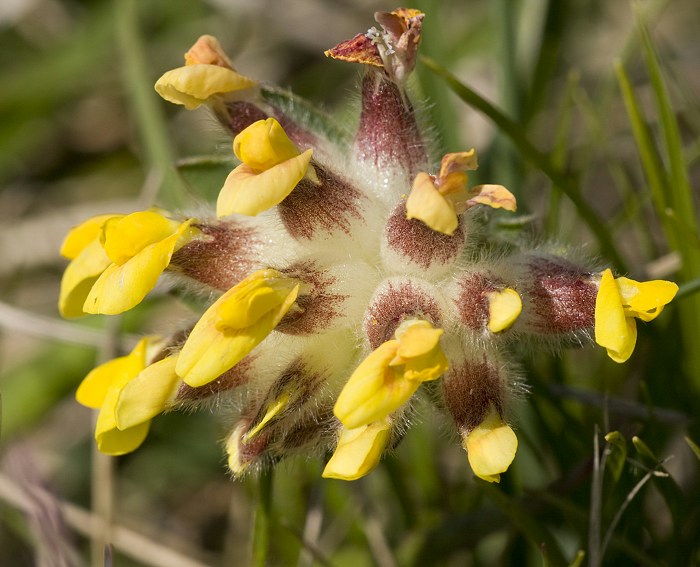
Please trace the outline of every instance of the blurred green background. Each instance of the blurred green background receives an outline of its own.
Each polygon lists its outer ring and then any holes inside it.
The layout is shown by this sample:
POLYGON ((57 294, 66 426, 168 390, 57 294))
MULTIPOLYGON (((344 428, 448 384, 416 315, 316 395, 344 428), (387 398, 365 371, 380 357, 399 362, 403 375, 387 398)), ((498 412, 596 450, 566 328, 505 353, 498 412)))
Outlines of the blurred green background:
MULTIPOLYGON (((424 412, 425 419, 372 475, 351 484, 320 479, 321 463, 300 458, 283 463, 274 474, 269 565, 474 565, 567 565, 584 549, 591 565, 698 565, 700 507, 698 410, 700 406, 700 243, 697 227, 700 139, 700 13, 696 0, 627 2, 595 0, 423 0, 412 4, 426 13, 421 52, 455 75, 451 85, 437 66, 419 61, 415 80, 417 99, 424 99, 438 146, 448 152, 477 146, 482 163, 477 178, 505 184, 517 195, 522 223, 504 228, 509 239, 529 238, 578 247, 637 279, 669 278, 683 285, 681 295, 652 326, 642 326, 635 356, 626 365, 614 365, 599 348, 521 355, 531 392, 516 408, 520 448, 514 464, 498 486, 475 481, 444 417, 424 412), (486 98, 500 111, 478 105, 486 98), (607 444, 602 434, 619 431, 607 444)), ((96 317, 74 322, 61 322, 55 305, 64 262, 57 253, 66 230, 93 214, 136 210, 157 192, 159 163, 228 150, 226 137, 206 111, 187 112, 161 101, 150 87, 161 73, 181 64, 184 51, 203 33, 216 34, 242 73, 289 88, 326 109, 350 116, 359 69, 324 58, 322 51, 374 25, 372 12, 396 8, 390 2, 310 0, 106 1, 2 0, 0 7, 0 387, 2 395, 2 460, 0 466, 0 566, 100 564, 104 540, 99 518, 113 517, 108 565, 245 565, 249 562, 256 481, 230 482, 218 440, 224 435, 213 414, 169 415, 158 418, 144 448, 115 462, 93 455, 91 412, 73 401, 75 386, 96 363, 141 333, 170 331, 187 313, 173 298, 154 298, 117 321, 96 317)))

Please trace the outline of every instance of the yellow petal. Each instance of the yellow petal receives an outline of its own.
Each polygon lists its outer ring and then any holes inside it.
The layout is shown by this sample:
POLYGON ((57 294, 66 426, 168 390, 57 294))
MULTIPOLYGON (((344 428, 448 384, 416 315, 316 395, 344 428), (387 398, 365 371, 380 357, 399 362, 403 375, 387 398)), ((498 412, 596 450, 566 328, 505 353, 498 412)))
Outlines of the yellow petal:
POLYGON ((112 455, 121 455, 135 450, 144 441, 150 425, 150 421, 122 431, 117 429, 115 415, 117 401, 120 393, 124 386, 137 375, 145 367, 146 347, 151 338, 144 338, 126 358, 130 364, 123 367, 121 372, 112 375, 112 379, 106 391, 97 420, 95 431, 95 437, 98 448, 101 452, 112 455))
MULTIPOLYGON (((221 307, 238 294, 241 288, 250 285, 250 281, 259 278, 262 273, 276 273, 272 270, 262 270, 250 276, 220 297, 204 314, 191 332, 180 353, 176 367, 176 373, 190 386, 197 387, 207 384, 234 366, 241 360, 270 333, 295 302, 299 289, 299 284, 291 285, 291 279, 285 295, 266 296, 272 301, 267 311, 248 327, 234 328, 221 324, 221 307)), ((236 308, 227 306, 228 315, 236 308)))
POLYGON ((415 178, 411 192, 406 202, 407 219, 418 219, 434 230, 451 236, 458 226, 458 219, 452 202, 441 194, 435 186, 430 176, 426 173, 421 172, 415 178))
POLYGON ((474 186, 470 191, 471 196, 468 202, 470 206, 481 204, 494 208, 502 208, 511 212, 515 212, 517 207, 515 196, 502 185, 486 184, 484 185, 474 186))
POLYGON ((493 333, 497 333, 508 329, 517 319, 522 310, 522 302, 518 293, 514 290, 510 288, 506 288, 500 291, 494 291, 487 294, 487 298, 489 303, 489 312, 488 329, 493 333))
POLYGON ((138 448, 144 441, 147 436, 150 426, 150 421, 125 430, 119 430, 115 428, 110 429, 106 429, 95 435, 98 449, 105 454, 115 456, 123 455, 131 452, 138 448))
POLYGON ((297 280, 287 278, 282 274, 274 270, 260 270, 239 283, 225 301, 218 306, 218 315, 215 325, 218 330, 231 329, 242 329, 253 324, 269 311, 276 308, 285 301, 291 290, 298 284, 297 280))
POLYGON ((602 274, 596 301, 595 314, 595 337, 596 343, 605 348, 610 358, 616 362, 624 362, 632 355, 636 341, 636 325, 633 319, 625 316, 622 304, 622 298, 617 284, 610 270, 606 269, 602 274))
POLYGON ((270 422, 287 408, 290 400, 290 396, 289 392, 284 392, 276 399, 272 400, 266 409, 265 415, 263 417, 255 426, 250 429, 243 435, 242 440, 244 443, 248 443, 264 429, 266 425, 270 422))
POLYGON ((650 321, 657 317, 663 309, 675 296, 678 290, 678 286, 672 282, 661 280, 656 280, 645 282, 639 282, 623 277, 615 279, 622 298, 622 303, 627 316, 634 316, 645 321, 650 321))
POLYGON ((258 174, 248 166, 243 164, 235 168, 228 176, 219 194, 217 201, 217 214, 219 218, 231 215, 235 213, 250 216, 254 216, 282 202, 305 176, 310 167, 310 162, 313 150, 309 149, 297 156, 262 172, 258 174))
POLYGON ((300 152, 287 136, 284 130, 277 120, 272 117, 253 123, 238 134, 233 140, 233 151, 239 159, 257 173, 267 170, 283 162, 299 156, 300 152))
POLYGON ((111 264, 96 281, 87 297, 83 308, 85 312, 96 314, 119 314, 139 304, 143 299, 155 286, 161 274, 169 264, 173 253, 180 247, 195 236, 189 231, 191 219, 180 224, 175 233, 161 241, 147 246, 133 257, 121 265, 111 264))
POLYGON ((409 400, 420 385, 420 381, 408 380, 404 379, 401 373, 389 364, 395 356, 398 348, 398 340, 391 340, 382 344, 369 355, 355 370, 339 395, 334 408, 335 416, 348 428, 353 429, 385 418, 409 400))
POLYGON ((467 451, 469 463, 475 475, 489 482, 500 482, 500 474, 506 471, 514 459, 518 444, 516 435, 510 427, 502 421, 495 409, 491 406, 490 410, 483 422, 468 434, 464 442, 464 447, 467 451))
POLYGON ((118 396, 115 411, 115 422, 118 429, 125 430, 147 422, 167 409, 176 397, 182 381, 175 372, 175 366, 177 359, 177 355, 171 355, 145 368, 124 386, 118 396))
POLYGON ((156 83, 155 89, 161 97, 172 103, 183 105, 189 110, 194 109, 206 102, 213 96, 244 90, 254 86, 258 83, 230 69, 216 65, 202 64, 193 64, 171 70, 162 75, 156 83))
POLYGON ((448 362, 439 344, 439 340, 444 331, 440 329, 436 329, 426 320, 408 320, 401 324, 395 332, 395 336, 399 342, 396 355, 388 365, 395 367, 403 379, 421 382, 439 378, 448 369, 448 362))
POLYGON ((449 366, 448 361, 441 348, 439 346, 425 354, 418 357, 407 359, 402 372, 402 379, 409 381, 415 381, 419 383, 436 379, 446 372, 449 366))
POLYGON ((123 264, 150 245, 161 241, 177 232, 182 223, 167 218, 157 213, 149 211, 133 213, 121 218, 113 218, 104 223, 100 235, 100 241, 110 259, 117 264, 123 264))
POLYGON ((83 405, 91 408, 98 409, 103 405, 108 391, 112 384, 119 383, 124 383, 135 376, 145 368, 146 363, 147 347, 153 341, 153 337, 143 337, 129 355, 119 357, 102 364, 91 371, 83 380, 77 389, 76 396, 77 401, 83 405))
POLYGON ((60 251, 61 255, 69 259, 74 259, 90 244, 98 239, 103 224, 108 220, 114 218, 118 218, 124 215, 114 215, 109 214, 92 217, 70 230, 63 241, 60 251))
POLYGON ((450 197, 450 201, 454 203, 460 198, 466 198, 468 195, 466 189, 468 178, 466 173, 462 172, 454 172, 439 178, 439 183, 437 187, 441 195, 450 197))
POLYGON ((332 478, 349 481, 363 477, 376 467, 390 438, 390 427, 388 419, 384 419, 353 429, 343 428, 341 432, 335 452, 327 464, 322 474, 323 478, 332 478))
POLYGON ((60 314, 65 318, 77 318, 86 314, 83 308, 86 299, 98 278, 108 267, 111 263, 98 240, 94 238, 71 262, 67 267, 62 277, 58 305, 60 314))
POLYGON ((397 357, 404 359, 413 358, 425 355, 434 349, 439 345, 439 340, 444 331, 440 329, 433 328, 431 324, 427 321, 421 320, 415 320, 399 326, 395 334, 396 337, 399 341, 399 346, 397 350, 397 357))

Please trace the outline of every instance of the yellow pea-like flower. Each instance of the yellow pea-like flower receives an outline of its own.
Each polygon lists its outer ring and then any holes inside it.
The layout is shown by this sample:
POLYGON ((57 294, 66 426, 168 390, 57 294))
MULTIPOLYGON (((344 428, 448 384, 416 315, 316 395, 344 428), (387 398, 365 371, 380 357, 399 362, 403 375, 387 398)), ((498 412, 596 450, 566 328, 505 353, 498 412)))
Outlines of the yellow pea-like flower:
POLYGON ((200 232, 191 226, 193 218, 181 222, 169 219, 155 212, 135 212, 129 215, 103 215, 89 219, 70 231, 61 247, 61 254, 72 260, 63 274, 59 299, 59 311, 64 318, 75 318, 90 313, 117 314, 130 309, 142 301, 145 296, 155 285, 161 274, 169 264, 173 253, 196 237, 200 232))
POLYGON ((475 475, 489 482, 500 482, 500 473, 504 473, 513 461, 517 450, 518 442, 515 433, 502 419, 492 404, 487 414, 483 421, 466 436, 463 442, 463 446, 467 452, 470 465, 475 475))
POLYGON ((466 152, 447 153, 443 158, 439 175, 435 177, 423 172, 418 173, 406 202, 407 218, 420 220, 434 230, 451 236, 458 227, 458 214, 476 205, 481 204, 494 208, 502 208, 512 212, 516 210, 516 199, 504 186, 489 184, 476 186, 467 191, 467 178, 466 171, 477 169, 477 152, 473 149, 466 152))
POLYGON ((167 409, 175 399, 183 380, 174 372, 178 354, 171 355, 148 366, 132 379, 120 390, 115 408, 115 421, 118 429, 124 430, 138 426, 149 421, 167 409))
POLYGON ((189 386, 198 387, 207 384, 238 363, 274 329, 295 302, 300 286, 299 281, 285 276, 276 270, 267 269, 255 272, 225 293, 207 310, 192 330, 179 355, 175 371, 189 386))
POLYGON ((257 82, 236 72, 217 40, 213 36, 205 35, 200 37, 190 50, 185 54, 186 65, 166 72, 158 80, 155 85, 155 89, 162 98, 174 104, 184 105, 188 110, 193 110, 203 104, 212 102, 227 95, 250 89, 257 86, 257 82))
POLYGON ((312 149, 300 152, 288 137, 277 120, 269 118, 251 124, 237 135, 233 143, 233 151, 242 163, 229 174, 219 194, 217 202, 217 216, 222 217, 237 214, 254 216, 282 202, 305 176, 314 182, 319 183, 315 171, 311 163, 312 149))
POLYGON ((384 342, 367 357, 353 373, 341 392, 334 407, 335 416, 349 429, 354 429, 373 422, 382 420, 406 403, 423 382, 437 379, 448 369, 448 362, 439 344, 439 337, 443 333, 442 329, 434 329, 429 322, 420 320, 411 320, 402 324, 394 335, 398 338, 384 342))
POLYGON ((614 278, 610 269, 606 269, 601 275, 600 286, 596 297, 595 318, 595 339, 597 344, 606 348, 609 357, 614 361, 620 363, 625 362, 631 355, 635 347, 637 334, 635 317, 645 321, 652 321, 676 295, 678 287, 675 283, 662 280, 639 282, 624 277, 614 278))
POLYGON ((95 431, 95 437, 99 451, 111 455, 120 455, 131 452, 140 446, 146 438, 150 425, 150 420, 122 429, 117 428, 115 412, 120 393, 125 386, 146 368, 148 346, 154 342, 154 337, 147 337, 142 339, 128 355, 111 360, 93 369, 82 381, 76 393, 76 398, 79 403, 88 407, 99 410, 95 431))

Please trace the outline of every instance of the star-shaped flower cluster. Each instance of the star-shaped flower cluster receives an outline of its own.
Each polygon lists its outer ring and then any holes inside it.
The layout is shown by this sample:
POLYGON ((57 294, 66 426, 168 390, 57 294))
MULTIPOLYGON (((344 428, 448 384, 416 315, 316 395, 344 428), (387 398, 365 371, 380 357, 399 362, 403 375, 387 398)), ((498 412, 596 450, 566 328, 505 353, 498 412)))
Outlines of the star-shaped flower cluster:
POLYGON ((296 452, 332 452, 323 476, 353 481, 370 472, 405 433, 417 399, 426 395, 451 415, 475 475, 496 483, 514 459, 518 445, 510 414, 513 397, 521 389, 519 372, 509 353, 513 344, 564 345, 594 337, 617 363, 631 356, 636 338, 635 317, 651 321, 676 294, 676 284, 662 281, 643 283, 596 270, 548 250, 490 243, 486 218, 496 208, 504 215, 516 210, 515 198, 503 185, 468 186, 467 172, 478 167, 475 150, 430 156, 405 84, 415 65, 423 15, 418 10, 402 9, 374 15, 379 25, 325 52, 331 57, 364 65, 359 123, 351 143, 333 137, 315 121, 300 118, 280 91, 239 74, 215 38, 203 35, 185 56, 185 66, 164 73, 155 88, 164 99, 191 109, 205 104, 232 137, 232 152, 239 163, 224 180, 213 216, 197 218, 155 210, 95 217, 70 231, 61 251, 71 261, 63 278, 59 307, 65 317, 120 313, 139 304, 165 272, 185 290, 199 289, 214 300, 195 323, 167 337, 145 337, 131 353, 95 368, 83 381, 76 396, 81 403, 100 410, 95 436, 100 450, 114 456, 135 450, 145 440, 151 420, 164 411, 213 407, 231 424, 225 443, 230 471, 237 476, 296 452))

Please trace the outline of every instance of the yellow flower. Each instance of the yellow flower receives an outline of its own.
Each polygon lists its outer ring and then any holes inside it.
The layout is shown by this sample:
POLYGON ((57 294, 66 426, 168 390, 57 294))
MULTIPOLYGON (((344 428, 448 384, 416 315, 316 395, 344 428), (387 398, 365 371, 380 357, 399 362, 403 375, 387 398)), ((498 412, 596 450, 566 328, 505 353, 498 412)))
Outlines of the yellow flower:
POLYGON ((71 260, 62 277, 58 304, 61 315, 66 318, 75 318, 85 315, 83 308, 87 296, 98 278, 111 263, 99 241, 99 234, 104 223, 108 220, 115 218, 122 218, 124 215, 100 215, 87 220, 71 230, 65 238, 60 251, 61 255, 71 260))
POLYGON ((192 219, 188 219, 183 222, 174 221, 154 212, 137 212, 123 217, 114 217, 106 221, 102 226, 99 239, 103 249, 110 261, 108 265, 97 279, 87 295, 83 308, 85 313, 116 314, 121 313, 137 305, 156 284, 161 274, 169 264, 173 253, 193 239, 199 232, 191 227, 192 219))
POLYGON ((129 355, 113 359, 92 370, 83 380, 76 393, 77 401, 87 407, 100 410, 96 424, 95 435, 98 448, 101 452, 111 455, 121 455, 132 451, 139 447, 145 439, 149 429, 150 421, 146 421, 124 429, 118 429, 115 417, 115 411, 121 390, 142 371, 146 368, 147 349, 154 341, 154 337, 146 337, 140 341, 129 355))
POLYGON ((117 314, 136 306, 155 285, 160 275, 169 263, 173 253, 195 237, 199 232, 190 226, 193 218, 182 222, 174 221, 154 212, 139 212, 128 215, 103 215, 89 219, 69 232, 61 248, 61 254, 72 260, 63 274, 59 299, 59 312, 66 318, 79 317, 89 313, 117 314))
POLYGON ((444 330, 433 328, 428 321, 410 320, 403 323, 395 333, 396 338, 385 342, 372 352, 358 367, 351 376, 341 392, 334 407, 335 416, 348 428, 354 429, 370 423, 384 419, 410 399, 422 382, 438 379, 448 368, 447 360, 439 344, 439 339, 444 330))
POLYGON ((198 387, 207 384, 234 366, 241 360, 270 333, 295 302, 300 286, 297 280, 287 277, 275 270, 270 269, 256 271, 225 293, 207 310, 192 330, 179 355, 175 371, 189 386, 198 387))
POLYGON ((478 169, 476 153, 474 149, 469 151, 448 154, 443 157, 439 176, 435 178, 421 171, 415 178, 411 192, 406 202, 407 218, 420 220, 434 230, 451 236, 458 227, 458 219, 457 215, 478 204, 482 204, 495 208, 503 208, 511 212, 516 210, 516 202, 514 197, 505 187, 498 185, 478 185, 467 191, 467 178, 466 171, 478 169))
POLYGON ((358 479, 366 475, 377 466, 390 437, 390 422, 388 417, 378 421, 352 429, 342 428, 334 454, 328 462, 322 474, 323 478, 332 478, 349 481, 358 479))
POLYGON ((522 301, 519 294, 514 290, 509 287, 499 291, 494 291, 487 294, 487 298, 489 303, 489 312, 488 329, 493 333, 497 333, 508 329, 516 320, 522 310, 522 301))
POLYGON ((236 213, 250 216, 254 216, 270 208, 284 200, 305 176, 317 184, 319 182, 311 162, 312 152, 311 148, 301 153, 287 136, 278 121, 273 118, 268 118, 251 124, 236 136, 233 143, 233 151, 242 163, 233 170, 227 178, 217 200, 217 217, 223 217, 236 213))
POLYGON ((513 431, 501 418, 495 408, 491 405, 487 414, 483 421, 466 436, 463 445, 467 452, 470 465, 475 475, 489 482, 500 482, 500 474, 506 471, 514 459, 518 444, 516 435, 513 431))
POLYGON ((672 300, 678 291, 678 287, 675 283, 662 280, 639 282, 624 277, 614 278, 610 269, 606 269, 601 275, 600 285, 596 299, 595 316, 595 339, 597 344, 606 348, 609 357, 614 361, 620 363, 625 362, 631 355, 635 347, 637 335, 635 317, 645 321, 651 321, 660 314, 666 304, 672 300))
POLYGON ((206 35, 201 37, 185 55, 186 65, 167 72, 159 78, 154 88, 162 98, 175 104, 183 105, 189 110, 195 109, 202 104, 209 102, 214 98, 249 89, 256 86, 257 82, 236 72, 217 40, 211 36, 206 35))

